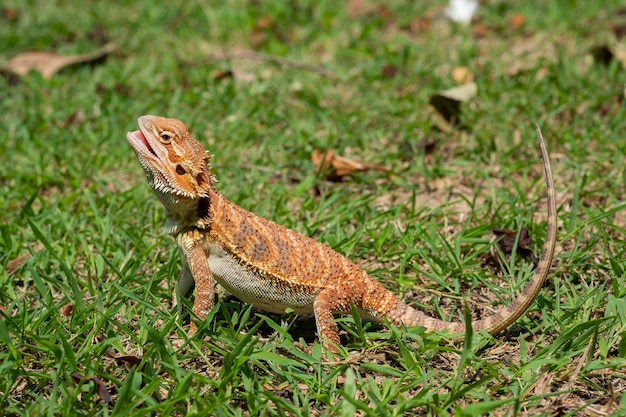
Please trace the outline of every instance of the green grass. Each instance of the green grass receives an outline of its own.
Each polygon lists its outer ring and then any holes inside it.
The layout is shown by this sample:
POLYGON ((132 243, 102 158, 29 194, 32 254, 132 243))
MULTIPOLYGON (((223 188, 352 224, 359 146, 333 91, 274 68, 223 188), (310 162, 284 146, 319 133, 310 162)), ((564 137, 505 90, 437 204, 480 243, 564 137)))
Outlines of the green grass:
POLYGON ((525 1, 483 2, 477 22, 470 27, 458 27, 436 17, 439 2, 376 2, 365 12, 337 1, 274 2, 270 1, 113 2, 29 1, 6 0, 0 12, 1 60, 30 49, 54 50, 64 54, 89 53, 110 40, 117 48, 103 63, 65 68, 49 80, 34 72, 20 79, 0 78, 0 414, 15 416, 66 415, 374 415, 623 415, 626 402, 625 169, 624 68, 616 60, 607 66, 590 60, 591 46, 619 44, 610 27, 626 25, 620 2, 525 1), (335 363, 326 363, 311 320, 269 315, 228 298, 218 303, 196 337, 187 337, 188 317, 180 318, 171 303, 181 259, 172 239, 163 234, 164 215, 124 137, 143 113, 181 118, 214 155, 212 163, 221 193, 241 206, 333 246, 407 300, 441 318, 463 320, 465 304, 482 316, 513 298, 531 273, 529 264, 514 258, 512 274, 494 274, 483 265, 493 227, 529 228, 538 254, 545 238, 545 189, 531 120, 541 123, 552 157, 559 207, 556 272, 529 311, 508 332, 491 337, 477 333, 464 342, 421 331, 355 323, 352 317, 339 318, 344 349, 335 363), (451 70, 465 65, 475 76, 479 95, 462 106, 462 124, 444 134, 432 124, 427 100, 434 93, 454 86, 451 70), (310 158, 313 149, 328 149, 357 160, 391 167, 391 173, 365 172, 335 184, 316 176, 310 158), (210 58, 246 49, 327 69, 331 78, 307 68, 261 60, 210 58), (433 153, 423 153, 416 144, 428 138, 437 143, 433 153), (28 253, 30 257, 20 269, 8 271, 9 262, 28 253), (418 17, 432 23, 426 30, 415 30, 418 17), (521 28, 510 24, 513 15, 525 16, 521 28), (231 69, 237 77, 221 79, 215 75, 231 69))

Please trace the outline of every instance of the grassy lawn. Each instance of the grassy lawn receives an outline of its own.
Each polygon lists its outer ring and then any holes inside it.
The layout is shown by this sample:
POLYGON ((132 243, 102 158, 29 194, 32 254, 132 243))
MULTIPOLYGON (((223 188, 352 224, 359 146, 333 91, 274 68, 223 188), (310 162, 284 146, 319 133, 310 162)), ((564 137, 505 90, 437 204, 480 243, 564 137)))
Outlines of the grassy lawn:
POLYGON ((114 49, 105 59, 61 69, 49 79, 34 71, 20 77, 3 72, 0 82, 0 415, 18 416, 371 415, 578 415, 585 416, 626 415, 626 323, 625 242, 626 62, 616 58, 626 47, 626 12, 621 1, 483 1, 471 26, 454 24, 441 15, 445 1, 245 1, 97 2, 4 0, 0 8, 1 62, 26 51, 45 50, 67 56, 90 53, 112 43, 114 49), (530 230, 532 251, 539 255, 546 234, 545 186, 532 120, 541 124, 551 154, 558 197, 558 241, 552 276, 530 310, 504 334, 474 334, 464 340, 339 317, 343 349, 334 361, 325 360, 311 317, 267 315, 225 295, 195 337, 188 337, 189 314, 180 315, 171 301, 182 260, 173 240, 164 233, 164 211, 152 194, 125 136, 143 113, 181 118, 210 152, 219 190, 238 205, 324 242, 345 255, 416 307, 447 320, 464 320, 466 304, 474 317, 486 316, 514 298, 532 273, 532 263, 513 256, 505 269, 487 265, 493 229, 530 230), (366 170, 332 181, 316 173, 311 154, 324 149, 360 162, 388 167, 388 171, 366 170), (461 104, 456 124, 442 124, 429 102, 433 95, 472 79, 477 85, 476 95, 461 104), (592 51, 616 52, 613 60, 594 59, 592 51))

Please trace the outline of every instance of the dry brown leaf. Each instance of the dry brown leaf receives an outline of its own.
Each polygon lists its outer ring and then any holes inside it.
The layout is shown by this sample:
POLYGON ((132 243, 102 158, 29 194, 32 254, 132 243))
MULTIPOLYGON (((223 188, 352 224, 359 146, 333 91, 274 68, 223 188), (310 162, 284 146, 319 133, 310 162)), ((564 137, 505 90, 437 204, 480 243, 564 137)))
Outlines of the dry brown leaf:
POLYGON ((88 54, 70 55, 59 55, 55 52, 45 51, 32 51, 19 54, 8 61, 4 65, 5 69, 20 76, 24 76, 32 70, 36 70, 40 72, 44 78, 50 78, 57 72, 64 67, 76 64, 89 63, 95 61, 104 57, 114 50, 114 44, 107 44, 96 51, 88 54))
MULTIPOLYGON (((511 256, 515 243, 517 233, 515 231, 507 229, 499 229, 497 228, 492 231, 498 240, 498 246, 504 255, 511 256)), ((527 227, 523 227, 521 230, 517 246, 517 253, 535 262, 537 261, 537 259, 529 248, 532 243, 530 233, 527 227)))
POLYGON ((105 385, 99 378, 90 376, 85 377, 81 374, 77 372, 73 372, 71 375, 73 381, 77 384, 82 381, 87 382, 94 382, 95 388, 96 386, 96 391, 99 397, 110 405, 114 405, 114 401, 111 398, 110 394, 105 385))
POLYGON ((429 104, 437 111, 431 117, 432 122, 441 130, 445 132, 451 131, 454 124, 458 122, 460 118, 461 108, 461 103, 468 102, 474 98, 477 94, 477 86, 475 82, 470 82, 465 84, 442 91, 432 95, 429 100, 429 104))
POLYGON ((15 258, 8 262, 6 266, 6 270, 9 275, 11 275, 16 272, 19 268, 25 264, 31 256, 31 254, 29 253, 25 253, 15 258))
POLYGON ((590 52, 595 62, 608 66, 614 59, 623 67, 621 68, 626 68, 626 46, 621 43, 617 43, 614 45, 596 45, 590 48, 590 52))
POLYGON ((326 178, 330 180, 339 180, 343 177, 352 173, 361 171, 374 170, 387 172, 391 169, 385 166, 369 164, 365 164, 351 159, 336 155, 331 149, 323 153, 315 149, 312 154, 311 159, 315 166, 317 174, 324 173, 326 178))
POLYGON ((430 97, 441 96, 448 99, 460 102, 468 102, 472 99, 477 95, 477 86, 475 82, 471 82, 465 84, 442 91, 430 97))
POLYGON ((133 365, 137 365, 141 364, 141 359, 138 357, 134 355, 120 355, 118 356, 113 356, 113 359, 126 363, 132 366, 133 365))
POLYGON ((612 50, 606 45, 598 45, 591 48, 590 51, 593 57, 594 61, 608 66, 614 58, 615 56, 612 50))
MULTIPOLYGON (((503 254, 507 260, 511 255, 515 246, 517 236, 517 232, 513 230, 496 228, 491 231, 495 235, 497 247, 502 255, 503 254)), ((525 260, 533 263, 536 268, 538 260, 531 248, 532 240, 528 227, 523 227, 520 232, 519 238, 517 242, 516 254, 520 255, 525 260)), ((497 265, 501 268, 506 268, 506 264, 501 261, 501 256, 493 246, 491 252, 485 256, 485 263, 493 269, 497 269, 497 265)))
MULTIPOLYGON (((5 269, 9 275, 13 274, 21 267, 26 263, 31 256, 31 253, 25 253, 15 258, 8 262, 5 269)), ((32 249, 35 253, 43 249, 43 244, 38 244, 32 249)))
POLYGON ((62 312, 61 313, 63 317, 67 317, 71 315, 73 310, 73 305, 72 303, 68 303, 62 308, 62 312))
POLYGON ((219 81, 230 78, 234 78, 234 74, 232 70, 224 70, 226 71, 220 70, 216 70, 218 71, 214 71, 212 75, 214 80, 219 81))

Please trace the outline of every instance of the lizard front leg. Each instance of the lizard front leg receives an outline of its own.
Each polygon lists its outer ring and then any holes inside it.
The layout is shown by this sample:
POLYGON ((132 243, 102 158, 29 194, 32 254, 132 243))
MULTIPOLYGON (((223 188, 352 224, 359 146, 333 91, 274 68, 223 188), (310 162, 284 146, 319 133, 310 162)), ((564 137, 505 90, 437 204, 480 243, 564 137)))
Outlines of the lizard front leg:
MULTIPOLYGON (((209 266, 206 253, 202 245, 192 243, 188 245, 180 245, 185 258, 179 281, 177 290, 178 296, 183 296, 190 289, 192 282, 195 282, 196 294, 192 311, 199 320, 203 320, 214 305, 214 282, 209 266)), ((192 335, 197 331, 197 326, 192 318, 189 334, 192 335)))

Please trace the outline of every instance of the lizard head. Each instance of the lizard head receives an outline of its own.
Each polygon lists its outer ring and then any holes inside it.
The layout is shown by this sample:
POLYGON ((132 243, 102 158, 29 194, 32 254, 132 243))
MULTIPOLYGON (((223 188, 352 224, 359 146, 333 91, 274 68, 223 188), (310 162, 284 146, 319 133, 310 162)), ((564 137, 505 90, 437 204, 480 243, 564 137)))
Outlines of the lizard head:
POLYGON ((182 201, 193 202, 208 196, 212 181, 208 166, 209 156, 199 142, 191 136, 185 124, 179 120, 149 115, 145 115, 138 118, 140 130, 127 133, 127 139, 134 151, 144 171, 149 184, 159 198, 167 208, 179 206, 182 201))

